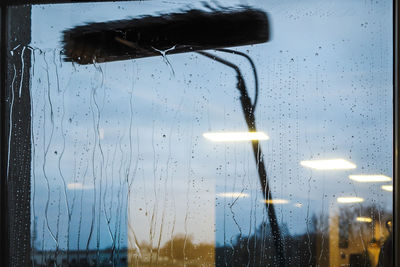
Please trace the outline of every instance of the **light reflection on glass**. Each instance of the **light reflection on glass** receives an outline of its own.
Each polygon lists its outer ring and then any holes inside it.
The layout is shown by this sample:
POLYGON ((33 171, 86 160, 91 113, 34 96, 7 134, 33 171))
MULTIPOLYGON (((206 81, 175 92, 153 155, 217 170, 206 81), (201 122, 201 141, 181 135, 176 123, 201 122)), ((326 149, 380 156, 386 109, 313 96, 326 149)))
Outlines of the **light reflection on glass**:
POLYGON ((356 165, 346 160, 342 159, 331 159, 327 160, 319 160, 301 161, 300 163, 302 166, 318 170, 339 170, 344 169, 342 170, 349 169, 355 169, 356 165))
POLYGON ((358 217, 357 216, 356 221, 361 222, 368 222, 368 223, 372 222, 372 218, 368 217, 358 217))
POLYGON ((382 185, 381 188, 386 191, 392 192, 393 190, 393 186, 391 185, 382 185))
POLYGON ((289 202, 288 200, 284 199, 270 199, 266 200, 262 200, 263 203, 272 204, 288 204, 289 202))
POLYGON ((337 197, 337 202, 340 203, 360 203, 364 201, 364 199, 359 197, 339 197, 338 199, 337 197))
POLYGON ((99 136, 100 139, 104 139, 104 128, 100 128, 98 132, 99 136))
POLYGON ((349 178, 352 180, 359 182, 387 182, 393 180, 389 177, 384 175, 349 175, 349 178))
POLYGON ((221 193, 217 194, 217 196, 227 198, 245 198, 249 197, 249 194, 240 192, 227 192, 225 193, 221 193))
POLYGON ((270 138, 263 132, 218 132, 214 133, 210 132, 209 133, 205 133, 204 132, 203 137, 214 142, 238 142, 242 141, 261 140, 267 140, 270 138))
POLYGON ((67 184, 67 189, 70 190, 84 190, 93 189, 93 187, 89 185, 85 185, 81 183, 71 183, 67 184))

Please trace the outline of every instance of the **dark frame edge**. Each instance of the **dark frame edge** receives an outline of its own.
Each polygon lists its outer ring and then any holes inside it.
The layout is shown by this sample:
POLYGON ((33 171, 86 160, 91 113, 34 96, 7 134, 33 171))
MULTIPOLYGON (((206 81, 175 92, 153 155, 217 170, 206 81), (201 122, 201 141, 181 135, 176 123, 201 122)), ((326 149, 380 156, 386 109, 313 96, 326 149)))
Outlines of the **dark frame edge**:
MULTIPOLYGON (((6 128, 6 96, 5 92, 6 88, 6 52, 7 48, 6 43, 6 33, 7 7, 11 5, 40 4, 74 3, 87 2, 117 2, 116 0, 60 0, 31 0, 6 0, 0 4, 0 26, 1 30, 0 37, 0 127, 0 188, 0 235, 2 255, 0 258, 3 267, 9 267, 9 248, 7 200, 7 163, 6 159, 8 150, 6 128)), ((394 240, 393 247, 393 254, 394 266, 400 266, 400 185, 400 179, 399 174, 400 160, 399 156, 400 146, 399 122, 400 106, 399 81, 399 55, 398 48, 399 44, 398 40, 399 30, 399 4, 397 0, 393 0, 393 108, 393 178, 393 236, 394 240)), ((118 2, 128 1, 140 1, 138 0, 118 0, 118 2)))
POLYGON ((2 261, 3 266, 8 267, 9 265, 9 248, 8 221, 8 199, 7 168, 7 146, 6 122, 7 124, 6 115, 6 75, 7 71, 6 60, 6 49, 7 51, 6 37, 7 6, 3 3, 1 6, 1 17, 0 22, 1 26, 0 41, 0 47, 1 51, 0 56, 0 83, 1 81, 0 90, 0 138, 1 145, 0 160, 0 222, 1 226, 0 236, 0 240, 2 240, 0 247, 2 252, 2 261))
POLYGON ((394 160, 393 199, 393 236, 394 240, 393 247, 394 266, 400 266, 400 257, 399 253, 400 243, 400 185, 399 169, 400 165, 399 158, 400 143, 399 126, 400 103, 399 88, 399 54, 398 50, 399 20, 399 4, 397 0, 393 0, 393 5, 393 77, 393 126, 394 130, 393 151, 394 160))

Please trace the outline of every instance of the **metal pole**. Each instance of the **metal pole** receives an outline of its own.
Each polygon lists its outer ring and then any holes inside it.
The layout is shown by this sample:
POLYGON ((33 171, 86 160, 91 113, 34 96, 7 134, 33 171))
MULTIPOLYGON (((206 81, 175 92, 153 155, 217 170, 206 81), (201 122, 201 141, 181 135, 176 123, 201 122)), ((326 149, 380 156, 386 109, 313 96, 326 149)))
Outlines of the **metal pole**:
MULTIPOLYGON (((249 131, 256 131, 256 125, 254 113, 254 108, 248 95, 242 74, 237 66, 232 63, 207 52, 197 52, 200 54, 213 60, 228 66, 232 68, 236 71, 238 80, 237 87, 240 93, 240 99, 242 108, 249 131)), ((283 242, 282 238, 273 203, 270 201, 266 201, 265 203, 268 215, 275 248, 279 264, 280 267, 285 267, 285 256, 283 242)), ((263 195, 265 200, 272 200, 272 194, 267 180, 267 176, 262 151, 258 141, 254 140, 252 143, 253 153, 256 161, 258 174, 263 195)))

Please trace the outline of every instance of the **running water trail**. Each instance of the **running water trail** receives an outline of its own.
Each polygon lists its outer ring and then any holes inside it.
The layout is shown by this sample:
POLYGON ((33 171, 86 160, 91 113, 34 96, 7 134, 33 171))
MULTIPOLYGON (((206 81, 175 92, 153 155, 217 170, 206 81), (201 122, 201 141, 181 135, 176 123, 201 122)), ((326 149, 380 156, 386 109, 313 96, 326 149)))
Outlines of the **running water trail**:
POLYGON ((326 192, 325 191, 325 179, 323 179, 323 183, 322 198, 321 216, 321 222, 322 224, 320 229, 316 229, 321 233, 321 250, 318 260, 320 263, 324 252, 325 236, 324 229, 325 225, 324 214, 325 206, 325 202, 324 200, 326 192))
POLYGON ((308 184, 307 201, 307 206, 306 223, 306 227, 307 235, 308 245, 309 261, 308 263, 311 267, 312 257, 311 240, 309 226, 311 222, 310 221, 309 215, 310 211, 310 199, 311 185, 311 181, 312 177, 311 174, 308 180, 308 184))
MULTIPOLYGON (((89 166, 89 160, 86 161, 86 167, 83 176, 82 181, 82 185, 80 203, 80 214, 78 226, 77 243, 77 251, 80 251, 80 241, 82 225, 83 211, 83 194, 86 181, 86 178, 89 166)), ((78 258, 77 262, 80 262, 79 257, 80 253, 78 253, 78 258)), ((89 145, 90 144, 86 145, 89 146, 89 145)))
POLYGON ((168 49, 164 50, 160 50, 153 47, 151 48, 154 50, 160 53, 162 57, 164 62, 169 68, 173 77, 175 77, 175 72, 172 66, 172 65, 168 59, 166 54, 170 51, 174 50, 176 47, 176 45, 174 45, 174 46, 168 49))
MULTIPOLYGON (((174 212, 170 237, 171 243, 171 250, 170 254, 171 260, 172 261, 171 265, 174 266, 174 258, 173 251, 174 238, 173 240, 175 230, 176 222, 176 216, 177 218, 176 211, 176 206, 174 190, 174 175, 171 175, 170 184, 170 196, 172 203, 171 207, 174 212)), ((174 125, 177 123, 178 119, 177 119, 179 114, 181 114, 180 110, 181 111, 184 100, 184 97, 182 96, 179 104, 174 117, 173 123, 170 128, 169 135, 168 152, 168 156, 169 160, 171 158, 172 160, 171 145, 171 140, 173 133, 174 125)), ((167 164, 167 177, 168 175, 168 169, 169 169, 167 164)))
MULTIPOLYGON (((59 240, 60 231, 60 227, 61 209, 61 189, 62 188, 58 187, 58 199, 57 212, 56 229, 56 239, 59 240)), ((56 249, 55 256, 55 262, 57 262, 58 256, 59 251, 57 250, 56 249)))
MULTIPOLYGON (((13 68, 14 72, 12 81, 11 86, 11 102, 10 106, 9 125, 8 146, 10 148, 11 146, 11 137, 13 129, 13 118, 12 120, 13 115, 14 103, 15 94, 14 90, 14 86, 16 75, 17 74, 15 64, 13 64, 13 68)), ((9 149, 8 148, 7 167, 7 180, 9 176, 10 157, 10 153, 11 149, 9 149)))
POLYGON ((96 129, 97 129, 96 124, 96 115, 95 113, 93 104, 95 96, 96 87, 92 83, 90 94, 90 109, 92 116, 92 125, 94 140, 92 149, 91 164, 92 171, 93 185, 93 193, 92 214, 92 218, 91 220, 89 233, 86 245, 86 256, 88 259, 89 255, 89 248, 93 233, 94 229, 95 220, 96 212, 96 193, 97 195, 96 186, 96 182, 97 178, 96 167, 95 160, 96 162, 96 154, 98 139, 98 135, 96 129))
POLYGON ((63 185, 63 191, 66 209, 68 221, 67 228, 67 250, 66 254, 67 258, 67 262, 69 262, 69 257, 70 235, 70 230, 73 210, 70 207, 67 192, 67 185, 65 177, 62 170, 62 160, 65 152, 66 146, 66 134, 64 129, 65 111, 66 107, 65 106, 65 93, 71 81, 73 74, 70 77, 66 87, 64 90, 60 90, 59 76, 57 68, 57 64, 55 59, 56 55, 56 50, 54 50, 53 61, 56 70, 55 72, 57 80, 57 92, 62 94, 61 100, 62 102, 62 107, 60 124, 60 128, 62 140, 62 146, 61 151, 58 158, 58 165, 57 165, 60 178, 63 185))
POLYGON ((188 175, 187 179, 188 179, 187 183, 186 200, 186 210, 184 222, 184 233, 185 231, 183 249, 184 267, 186 267, 186 248, 188 236, 188 228, 189 210, 189 206, 190 200, 189 202, 190 192, 190 187, 192 171, 191 163, 192 155, 192 149, 193 143, 192 145, 193 135, 193 130, 194 126, 192 122, 190 136, 189 138, 190 142, 189 141, 188 170, 188 175))
MULTIPOLYGON (((45 234, 45 230, 46 226, 45 227, 46 223, 44 219, 43 221, 42 232, 42 245, 41 250, 44 251, 45 251, 45 236, 44 238, 45 234)), ((45 262, 45 253, 42 253, 42 259, 41 257, 42 262, 45 262)))
POLYGON ((158 214, 158 197, 156 185, 157 185, 157 175, 158 161, 158 157, 156 157, 156 153, 154 141, 154 131, 155 127, 154 123, 155 121, 153 119, 152 132, 152 139, 153 161, 153 179, 154 197, 154 201, 151 219, 150 224, 150 232, 149 230, 150 238, 150 266, 152 266, 153 259, 153 244, 156 231, 157 222, 158 214))
POLYGON ((118 262, 119 256, 119 252, 121 237, 121 229, 122 213, 122 209, 124 204, 124 200, 123 196, 124 192, 123 182, 124 176, 123 170, 124 164, 124 160, 126 160, 124 157, 124 152, 122 148, 122 144, 123 136, 119 139, 119 142, 118 147, 121 154, 120 164, 118 172, 119 185, 117 195, 117 207, 115 212, 116 214, 116 219, 114 231, 114 235, 117 242, 115 247, 116 247, 116 259, 118 262))
MULTIPOLYGON (((132 186, 138 168, 139 160, 139 135, 137 132, 137 156, 133 173, 131 179, 129 180, 131 166, 132 162, 133 154, 132 136, 133 116, 133 101, 134 79, 134 61, 132 61, 132 80, 129 102, 130 113, 129 128, 129 163, 127 173, 127 179, 128 189, 127 200, 128 210, 130 211, 131 206, 131 202, 132 186)), ((134 245, 134 248, 140 256, 141 252, 140 246, 134 228, 130 219, 127 219, 128 225, 128 229, 131 233, 128 233, 128 240, 131 244, 130 245, 131 249, 134 245), (131 241, 130 234, 132 235, 133 239, 133 244, 131 241)))
MULTIPOLYGON (((13 128, 13 122, 14 124, 12 117, 13 117, 13 113, 15 97, 14 85, 17 74, 16 67, 14 63, 13 66, 13 77, 11 85, 11 102, 10 106, 9 125, 8 145, 9 148, 11 147, 11 136, 13 128)), ((11 150, 10 149, 8 149, 7 166, 7 179, 9 175, 10 158, 10 154, 11 150)), ((19 44, 10 51, 11 56, 14 57, 14 52, 19 46, 20 48, 20 44, 19 44)), ((22 78, 21 80, 20 87, 22 86, 22 78)))
MULTIPOLYGON (((32 231, 32 235, 35 234, 31 239, 31 256, 32 266, 34 266, 34 260, 33 262, 35 251, 36 246, 35 242, 37 237, 36 226, 37 225, 36 216, 35 202, 36 198, 36 146, 34 128, 34 124, 35 116, 34 109, 35 105, 33 91, 32 89, 29 90, 30 98, 30 102, 31 108, 30 112, 31 118, 31 134, 30 138, 32 146, 32 193, 31 206, 33 221, 34 229, 30 231, 32 231)), ((34 76, 35 62, 35 50, 28 47, 32 53, 32 74, 30 78, 30 84, 32 84, 32 80, 34 76)))
POLYGON ((19 90, 19 98, 21 98, 22 90, 23 81, 24 77, 24 71, 25 73, 24 66, 25 66, 24 57, 26 46, 23 46, 21 53, 21 76, 19 90))
POLYGON ((46 59, 46 54, 44 51, 43 55, 43 59, 47 68, 45 68, 47 80, 47 95, 45 91, 44 98, 43 119, 43 132, 44 130, 43 137, 43 159, 42 168, 43 176, 46 181, 47 189, 47 199, 45 207, 45 220, 48 232, 56 245, 56 254, 58 253, 59 243, 58 239, 51 229, 49 222, 48 213, 50 201, 51 193, 50 188, 50 184, 46 169, 47 160, 47 156, 52 142, 54 131, 54 117, 53 106, 51 98, 51 89, 49 73, 49 68, 48 63, 46 59), (49 104, 50 112, 50 116, 51 130, 49 140, 47 145, 46 142, 46 113, 47 101, 49 104), (46 101, 46 96, 48 97, 46 101))
POLYGON ((101 82, 100 87, 96 88, 94 92, 93 98, 93 102, 95 105, 97 114, 96 131, 97 138, 98 142, 98 146, 100 154, 100 168, 98 168, 99 172, 100 172, 99 177, 99 193, 98 216, 97 230, 96 241, 96 245, 97 251, 96 256, 97 262, 99 262, 100 256, 100 242, 101 234, 100 236, 101 222, 101 214, 102 214, 101 210, 102 200, 101 196, 102 190, 102 181, 104 162, 104 155, 101 143, 100 123, 101 117, 101 110, 99 105, 96 99, 97 92, 99 89, 103 89, 103 105, 105 97, 103 83, 104 85, 104 74, 102 69, 100 65, 96 65, 94 61, 93 65, 101 78, 101 82))
POLYGON ((98 210, 98 217, 96 233, 96 259, 98 263, 100 255, 99 256, 100 238, 101 216, 101 187, 102 173, 104 162, 104 156, 101 145, 100 138, 100 126, 101 112, 98 104, 96 98, 98 89, 103 87, 104 77, 102 69, 94 63, 95 70, 100 74, 101 80, 100 86, 93 84, 93 77, 92 82, 92 87, 90 95, 90 108, 92 115, 92 120, 94 136, 94 141, 91 161, 92 161, 93 188, 92 219, 89 234, 86 246, 86 256, 88 257, 89 248, 93 233, 96 219, 96 211, 97 189, 97 180, 99 177, 100 183, 100 194, 98 210), (101 156, 99 164, 101 168, 97 168, 96 163, 96 155, 97 149, 98 148, 101 156), (99 174, 96 172, 99 171, 99 174))
MULTIPOLYGON (((360 231, 359 232, 362 245, 363 249, 363 251, 366 251, 367 249, 366 245, 363 238, 362 228, 359 228, 360 231)), ((357 191, 355 185, 353 181, 350 181, 350 182, 352 186, 355 197, 358 197, 357 191)), ((362 208, 363 208, 361 203, 362 202, 358 203, 359 211, 359 216, 362 217, 362 208)))
MULTIPOLYGON (((254 200, 254 203, 252 197, 250 201, 251 202, 250 207, 251 207, 250 210, 249 223, 249 227, 248 236, 246 244, 247 249, 248 257, 247 267, 251 266, 250 265, 251 257, 250 244, 250 242, 252 230, 253 223, 252 225, 253 218, 253 216, 254 210, 256 208, 253 208, 255 205, 256 204, 254 200)), ((249 182, 250 184, 250 181, 249 182)), ((255 233, 255 230, 254 231, 255 233)))
POLYGON ((112 211, 114 199, 113 195, 114 185, 114 179, 113 179, 116 154, 118 146, 118 141, 119 137, 117 137, 117 142, 116 142, 112 158, 111 167, 111 187, 110 189, 111 193, 108 201, 110 204, 108 209, 107 210, 106 203, 106 198, 107 194, 108 184, 106 184, 106 187, 104 193, 104 199, 103 203, 104 207, 104 212, 107 225, 108 232, 110 237, 112 241, 111 250, 111 259, 114 265, 115 259, 115 248, 116 244, 115 237, 112 232, 111 226, 112 216, 112 211))
MULTIPOLYGON (((231 212, 232 218, 237 228, 238 228, 239 234, 237 237, 237 240, 239 240, 239 243, 242 237, 242 229, 240 226, 240 225, 236 219, 236 214, 233 209, 233 207, 236 203, 240 197, 240 195, 239 194, 229 206, 231 212)), ((230 241, 230 245, 232 249, 232 255, 234 258, 235 253, 234 244, 234 240, 235 236, 233 235, 232 234, 230 241)), ((241 195, 244 191, 244 188, 243 188, 240 193, 241 195)), ((234 189, 233 192, 235 192, 234 189)))
MULTIPOLYGON (((161 247, 161 243, 163 232, 165 217, 165 213, 167 209, 168 200, 171 198, 173 199, 174 197, 173 192, 172 190, 170 197, 168 194, 169 190, 168 189, 168 184, 170 173, 169 175, 170 163, 172 158, 171 149, 171 139, 174 126, 176 122, 176 118, 180 109, 182 103, 182 99, 176 112, 172 122, 171 125, 168 136, 168 155, 166 163, 165 179, 164 186, 164 201, 161 223, 160 227, 160 231, 157 245, 156 266, 158 266, 159 260, 159 256, 161 247)), ((171 256, 173 262, 173 235, 171 235, 171 256)), ((173 175, 170 179, 172 180, 173 175)), ((171 190, 172 188, 172 183, 171 185, 171 190)), ((176 217, 176 214, 173 216, 176 217)), ((174 221, 176 220, 174 217, 174 221)), ((174 225, 173 228, 175 227, 174 225)))
MULTIPOLYGON (((227 247, 226 242, 227 237, 226 236, 226 209, 227 203, 226 198, 224 198, 223 207, 224 208, 223 213, 223 236, 224 242, 223 240, 224 254, 224 261, 226 267, 227 265, 227 251, 225 248, 227 247)), ((226 156, 226 151, 227 147, 225 143, 224 148, 224 193, 228 192, 227 191, 227 168, 226 163, 227 159, 226 156)), ((223 115, 224 113, 223 121, 224 119, 224 129, 226 125, 226 110, 224 105, 223 115)))
POLYGON ((103 200, 103 208, 104 218, 108 232, 109 235, 112 242, 111 249, 110 261, 113 265, 114 267, 114 245, 113 247, 114 241, 115 241, 113 236, 112 233, 110 225, 111 221, 111 216, 108 215, 108 208, 106 204, 109 202, 111 202, 109 206, 113 205, 111 201, 107 201, 108 184, 109 176, 109 169, 108 169, 110 158, 110 149, 111 148, 107 149, 106 156, 104 172, 105 176, 105 189, 102 196, 103 200))
POLYGON ((60 93, 59 77, 58 71, 58 67, 56 61, 56 54, 57 50, 55 49, 54 48, 53 55, 53 61, 55 68, 56 79, 57 87, 58 91, 56 92, 60 93))

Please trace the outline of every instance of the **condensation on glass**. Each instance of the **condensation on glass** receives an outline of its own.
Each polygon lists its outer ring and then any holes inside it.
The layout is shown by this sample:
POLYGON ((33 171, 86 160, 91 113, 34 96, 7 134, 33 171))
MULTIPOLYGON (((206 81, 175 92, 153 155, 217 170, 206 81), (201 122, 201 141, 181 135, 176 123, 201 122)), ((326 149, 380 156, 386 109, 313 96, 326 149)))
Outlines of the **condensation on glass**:
MULTIPOLYGON (((391 255, 392 186, 392 109, 392 2, 387 0, 365 1, 229 1, 211 2, 151 1, 49 5, 33 5, 31 13, 31 44, 15 47, 9 56, 20 55, 19 69, 24 67, 25 54, 30 55, 31 151, 31 260, 33 266, 277 266, 281 264, 266 206, 273 205, 282 239, 284 260, 287 266, 382 266, 391 255), (255 115, 259 137, 251 137, 243 114, 236 72, 221 63, 195 52, 170 55, 159 50, 160 56, 85 65, 64 61, 61 39, 63 31, 91 22, 101 22, 194 9, 209 11, 239 7, 244 5, 267 12, 271 25, 271 39, 265 43, 231 48, 252 58, 258 75, 259 92, 255 115), (259 180, 258 161, 254 157, 251 138, 258 138, 272 197, 265 199, 259 180)), ((209 52, 240 67, 250 98, 255 99, 253 68, 244 57, 210 49, 209 52)), ((21 91, 14 90, 13 100, 21 97, 21 91)), ((19 81, 14 81, 13 86, 23 89, 19 81)))

